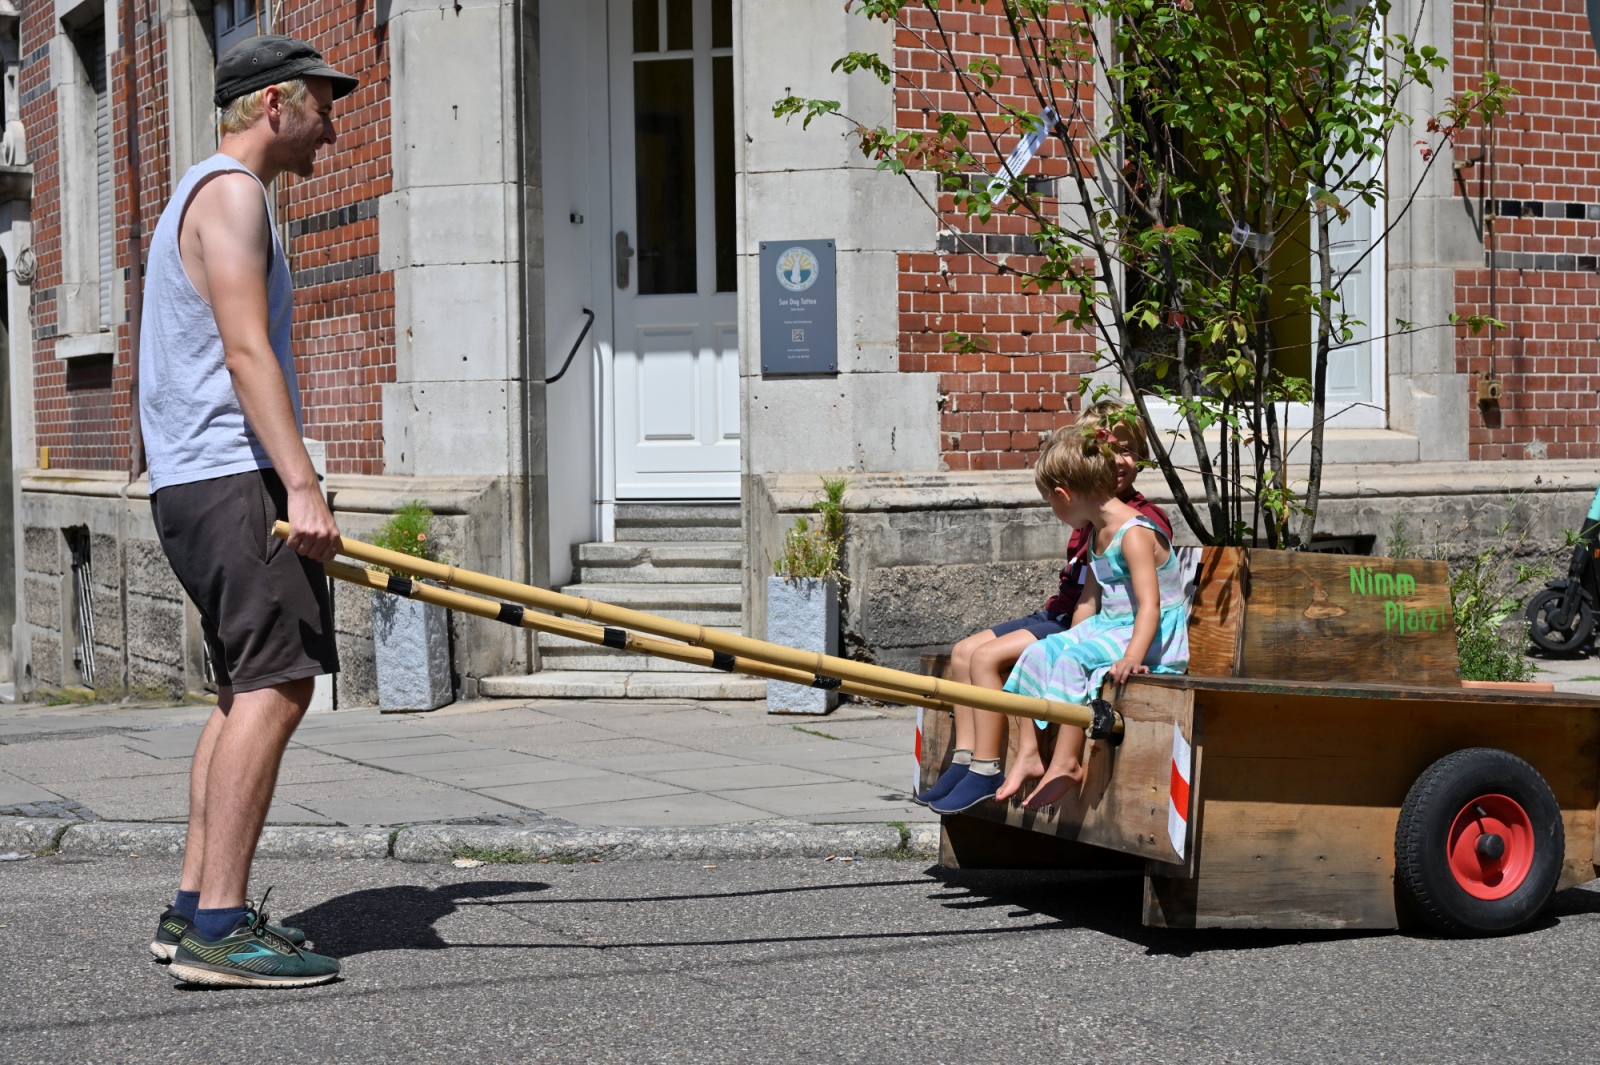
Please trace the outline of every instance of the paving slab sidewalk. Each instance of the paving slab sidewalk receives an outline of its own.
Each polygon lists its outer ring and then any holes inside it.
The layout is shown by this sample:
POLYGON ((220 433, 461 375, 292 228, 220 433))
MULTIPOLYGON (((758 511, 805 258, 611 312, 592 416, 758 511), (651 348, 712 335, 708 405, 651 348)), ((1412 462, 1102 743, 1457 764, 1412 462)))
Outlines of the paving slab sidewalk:
MULTIPOLYGON (((307 716, 286 755, 269 826, 395 826, 437 822, 573 829, 669 829, 795 822, 816 824, 934 822, 935 816, 911 802, 915 710, 846 706, 827 718, 767 715, 764 703, 480 700, 460 703, 429 714, 394 715, 354 710, 307 716)), ((208 706, 0 706, 0 817, 180 823, 186 815, 186 778, 194 746, 208 706)))
MULTIPOLYGON (((387 715, 365 709, 307 716, 286 755, 260 853, 286 857, 394 857, 415 861, 442 861, 477 854, 497 860, 875 855, 930 858, 938 848, 937 816, 911 802, 915 710, 847 706, 827 717, 769 716, 760 702, 478 700, 426 714, 387 715)), ((21 706, 0 706, 0 852, 181 853, 189 760, 209 706, 21 706)), ((1581 658, 1538 660, 1541 678, 1561 690, 1600 696, 1600 662, 1581 658)))

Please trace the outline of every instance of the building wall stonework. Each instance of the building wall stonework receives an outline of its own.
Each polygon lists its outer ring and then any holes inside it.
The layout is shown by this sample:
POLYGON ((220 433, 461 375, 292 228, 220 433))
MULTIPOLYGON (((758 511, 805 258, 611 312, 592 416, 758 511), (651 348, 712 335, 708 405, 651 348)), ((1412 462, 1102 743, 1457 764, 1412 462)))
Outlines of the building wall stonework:
MULTIPOLYGON (((853 479, 845 501, 844 587, 841 592, 843 654, 916 672, 922 653, 948 653, 953 642, 996 623, 1037 611, 1054 591, 1071 530, 1054 519, 1026 471, 955 471, 923 474, 867 474, 853 479)), ((1324 479, 1319 531, 1328 536, 1353 539, 1380 555, 1394 548, 1397 530, 1414 545, 1406 550, 1460 558, 1492 544, 1515 548, 1519 561, 1550 559, 1565 567, 1564 531, 1578 528, 1595 489, 1592 464, 1581 461, 1539 463, 1464 461, 1332 466, 1324 479), (1511 536, 1498 532, 1509 519, 1511 536)), ((776 545, 796 516, 809 515, 818 494, 818 475, 791 473, 760 478, 747 534, 776 545)), ((1176 543, 1196 544, 1159 479, 1147 477, 1143 490, 1173 516, 1176 543)), ((765 617, 759 601, 747 618, 747 630, 758 637, 765 633, 765 617)))
MULTIPOLYGON (((24 471, 21 512, 24 546, 22 597, 16 656, 19 693, 29 697, 84 683, 74 661, 78 631, 68 531, 89 530, 95 636, 95 694, 175 697, 216 687, 204 681, 199 615, 182 590, 157 539, 143 481, 129 486, 123 473, 24 471)), ((368 541, 399 505, 417 498, 436 511, 432 534, 436 558, 484 572, 506 573, 502 533, 509 507, 505 482, 491 478, 414 478, 331 475, 326 482, 336 520, 345 534, 368 541)), ((334 582, 334 621, 342 668, 336 682, 336 705, 345 707, 377 705, 371 623, 371 594, 347 584, 334 582)), ((499 623, 477 618, 452 618, 452 668, 458 695, 474 694, 478 677, 509 672, 527 655, 524 635, 499 623)))

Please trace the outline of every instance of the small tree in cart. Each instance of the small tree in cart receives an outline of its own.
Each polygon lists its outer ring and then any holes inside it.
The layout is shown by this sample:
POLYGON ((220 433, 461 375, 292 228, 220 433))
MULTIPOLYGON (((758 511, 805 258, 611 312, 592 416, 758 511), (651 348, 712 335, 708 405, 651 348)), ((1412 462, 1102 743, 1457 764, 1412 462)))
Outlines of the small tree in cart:
MULTIPOLYGON (((1152 424, 1152 403, 1166 404, 1179 427, 1151 435, 1155 460, 1189 527, 1203 544, 1307 546, 1316 528, 1323 466, 1330 358, 1344 345, 1456 324, 1395 322, 1392 330, 1356 319, 1345 297, 1379 240, 1353 255, 1335 254, 1353 206, 1388 204, 1382 236, 1400 222, 1444 149, 1467 123, 1500 114, 1509 91, 1491 70, 1417 130, 1399 102, 1448 65, 1436 50, 1388 27, 1389 0, 1343 5, 1317 0, 1089 0, 1068 6, 1047 0, 850 0, 861 16, 891 22, 937 58, 961 105, 950 109, 923 95, 929 128, 904 130, 849 121, 837 101, 788 96, 773 107, 776 116, 847 118, 863 152, 884 171, 936 174, 944 202, 928 207, 988 223, 997 213, 1025 217, 1039 252, 1031 267, 1005 262, 1027 288, 1056 300, 1058 320, 1093 336, 1097 369, 1120 380, 1132 399, 1124 416, 1152 424), (1023 172, 1032 153, 1008 149, 1019 140, 1067 146, 1068 174, 1049 189, 1031 188, 1023 172), (998 14, 1010 55, 969 54, 964 20, 975 14, 998 14), (1391 196, 1383 175, 1394 151, 1417 151, 1423 163, 1413 186, 1391 196), (1287 336, 1309 320, 1309 341, 1300 345, 1303 374, 1294 372, 1287 336), (1194 466, 1179 465, 1173 447, 1181 438, 1193 443, 1194 466), (1308 460, 1291 475, 1290 455, 1304 441, 1308 460)), ((833 70, 869 72, 888 85, 899 75, 877 52, 853 52, 838 59, 833 70)), ((951 333, 946 342, 954 350, 979 350, 982 337, 951 333)), ((1475 332, 1500 323, 1475 315, 1462 321, 1475 332)), ((1111 389, 1084 378, 1090 400, 1111 389)))

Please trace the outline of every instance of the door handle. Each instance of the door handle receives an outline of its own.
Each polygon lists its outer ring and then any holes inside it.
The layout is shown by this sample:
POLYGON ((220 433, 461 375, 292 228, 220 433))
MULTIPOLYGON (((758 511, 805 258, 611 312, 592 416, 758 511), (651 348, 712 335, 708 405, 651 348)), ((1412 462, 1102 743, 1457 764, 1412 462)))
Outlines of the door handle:
POLYGON ((624 231, 618 231, 615 236, 616 284, 619 289, 625 289, 629 288, 630 268, 630 261, 635 253, 630 244, 628 234, 624 231))

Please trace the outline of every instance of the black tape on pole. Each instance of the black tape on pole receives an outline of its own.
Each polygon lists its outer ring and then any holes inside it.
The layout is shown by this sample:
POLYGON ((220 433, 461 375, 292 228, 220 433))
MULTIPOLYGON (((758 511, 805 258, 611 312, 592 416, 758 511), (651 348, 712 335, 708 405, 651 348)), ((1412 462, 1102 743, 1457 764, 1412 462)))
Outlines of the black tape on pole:
POLYGON ((499 606, 499 611, 496 620, 513 626, 522 627, 525 611, 522 606, 503 602, 499 606))
POLYGON ((728 672, 732 672, 735 668, 735 656, 724 652, 714 652, 712 662, 712 666, 717 669, 728 672))
POLYGON ((389 593, 410 599, 413 594, 414 586, 412 579, 396 575, 388 575, 386 588, 389 593))
POLYGON ((1109 739, 1114 746, 1120 745, 1123 735, 1114 731, 1117 716, 1111 704, 1102 699, 1094 699, 1090 705, 1093 716, 1091 726, 1086 734, 1092 739, 1109 739))
POLYGON ((622 629, 606 627, 603 633, 603 645, 620 649, 627 649, 627 633, 622 629))
POLYGON ((821 676, 816 676, 810 685, 811 687, 824 690, 837 690, 841 685, 841 680, 837 678, 821 676))

